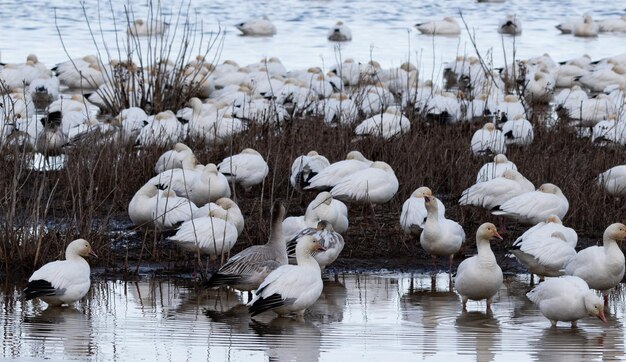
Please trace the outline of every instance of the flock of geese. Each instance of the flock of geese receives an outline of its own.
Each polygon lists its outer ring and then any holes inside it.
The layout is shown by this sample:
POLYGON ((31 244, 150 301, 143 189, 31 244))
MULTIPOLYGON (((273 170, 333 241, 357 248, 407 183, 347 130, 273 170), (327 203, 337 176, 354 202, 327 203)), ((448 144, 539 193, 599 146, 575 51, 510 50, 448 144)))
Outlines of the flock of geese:
MULTIPOLYGON (((221 266, 206 282, 207 287, 227 285, 240 291, 255 291, 248 308, 252 316, 272 309, 276 314, 301 316, 321 296, 323 269, 337 259, 344 246, 343 234, 349 227, 347 204, 386 204, 396 195, 400 182, 391 166, 382 160, 371 160, 356 149, 334 163, 314 150, 298 157, 291 166, 290 184, 299 191, 318 193, 302 215, 285 218, 286 210, 279 201, 273 205, 271 234, 267 244, 251 246, 225 260, 244 228, 245 218, 231 194, 235 183, 249 192, 264 181, 271 167, 253 147, 214 163, 200 164, 191 148, 182 143, 187 139, 199 139, 217 145, 246 130, 250 122, 278 125, 291 119, 295 111, 322 118, 329 127, 353 126, 355 137, 379 137, 390 141, 407 133, 412 125, 406 114, 409 109, 431 119, 450 124, 472 121, 484 121, 467 146, 476 157, 495 156, 477 174, 476 183, 465 190, 458 203, 490 209, 494 215, 532 226, 515 243, 511 252, 532 274, 550 278, 526 294, 555 326, 559 320, 573 323, 589 314, 605 321, 604 310, 608 293, 624 277, 624 256, 617 243, 626 240, 626 226, 616 222, 605 229, 602 246, 593 246, 576 252, 577 232, 561 223, 570 206, 559 186, 547 182, 536 188, 505 155, 508 146, 525 147, 533 143, 533 125, 528 120, 530 103, 551 103, 565 111, 573 127, 592 128, 591 140, 598 145, 626 144, 626 112, 622 112, 626 95, 626 54, 594 61, 586 55, 557 64, 548 54, 516 62, 498 71, 486 70, 477 57, 459 57, 446 65, 446 89, 420 78, 415 65, 408 63, 384 70, 376 61, 360 64, 349 58, 325 74, 320 68, 288 71, 276 57, 241 67, 231 59, 215 66, 198 57, 185 67, 185 81, 198 85, 204 99, 191 98, 186 108, 150 115, 134 106, 107 120, 97 116, 112 88, 105 75, 119 64, 112 60, 108 65, 91 55, 63 63, 50 70, 32 54, 21 64, 4 64, 0 70, 0 79, 8 91, 3 95, 0 142, 28 147, 45 154, 63 152, 63 147, 86 134, 98 134, 105 146, 107 142, 128 141, 143 147, 171 145, 155 164, 155 175, 136 192, 128 206, 129 217, 136 226, 169 233, 168 240, 186 250, 221 260, 221 266), (61 86, 96 89, 89 97, 60 95, 61 86), (43 118, 35 112, 35 99, 43 94, 50 103, 43 118), (506 83, 522 84, 517 94, 505 94, 506 83), (591 289, 603 292, 604 302, 591 289)), ((467 238, 462 225, 445 217, 445 206, 428 187, 421 186, 404 203, 399 220, 404 232, 418 236, 421 247, 432 255, 435 266, 438 257, 447 257, 452 280, 452 259, 467 238)), ((52 305, 64 305, 85 297, 90 287, 89 266, 83 257, 95 254, 89 243, 81 238, 68 244, 65 260, 48 263, 33 273, 24 292, 27 300, 38 297, 52 305)), ((476 232, 477 255, 461 261, 454 276, 454 288, 461 295, 464 309, 468 300, 486 300, 488 310, 504 279, 489 242, 502 238, 493 223, 483 223, 476 232)), ((613 195, 626 195, 626 166, 618 166, 598 176, 598 183, 613 195)), ((237 26, 245 35, 262 28, 269 36, 277 31, 266 18, 262 24, 246 22, 237 26)), ((419 24, 419 30, 439 34, 456 21, 447 17, 443 23, 419 24)), ((149 35, 167 28, 143 29, 145 23, 134 22, 128 34, 149 35)), ((522 27, 514 16, 505 22, 517 33, 522 27)), ((339 23, 328 34, 345 34, 345 25, 339 23)))

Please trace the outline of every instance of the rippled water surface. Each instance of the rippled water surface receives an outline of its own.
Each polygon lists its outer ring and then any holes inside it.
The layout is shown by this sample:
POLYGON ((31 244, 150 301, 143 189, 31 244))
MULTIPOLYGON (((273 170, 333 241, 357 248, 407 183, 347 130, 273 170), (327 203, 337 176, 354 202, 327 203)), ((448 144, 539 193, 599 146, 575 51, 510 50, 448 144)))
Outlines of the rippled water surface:
POLYGON ((582 361, 619 359, 624 357, 624 298, 616 293, 612 294, 607 326, 592 317, 579 321, 579 328, 573 329, 564 324, 556 330, 524 296, 528 281, 526 276, 508 277, 496 298, 492 313, 486 315, 484 302, 468 302, 468 312, 462 312, 460 298, 449 290, 447 274, 438 274, 434 293, 429 275, 361 274, 342 274, 325 282, 322 297, 308 310, 304 321, 274 317, 273 313, 265 313, 251 320, 243 303, 246 297, 228 290, 196 291, 187 281, 154 279, 131 282, 95 280, 88 297, 73 308, 46 308, 45 303, 21 302, 19 293, 20 287, 5 285, 1 296, 4 302, 0 307, 0 321, 4 336, 1 343, 1 358, 22 357, 62 359, 109 359, 245 361, 288 360, 309 361, 366 360, 370 361, 461 360, 495 361, 530 360, 549 361, 553 360, 582 361))
MULTIPOLYGON (((566 17, 581 15, 586 12, 599 19, 624 15, 626 4, 617 2, 574 0, 566 1, 554 0, 536 1, 526 0, 508 1, 498 4, 478 3, 474 1, 421 1, 399 0, 394 1, 344 0, 319 1, 303 0, 256 0, 236 2, 227 0, 199 1, 191 0, 191 10, 198 15, 192 18, 202 22, 205 35, 216 31, 219 23, 226 34, 220 59, 233 59, 243 64, 259 61, 262 56, 278 56, 289 69, 299 69, 311 66, 333 66, 339 56, 335 44, 326 40, 326 31, 339 19, 351 26, 354 41, 342 44, 341 57, 352 57, 359 61, 378 60, 386 67, 400 64, 409 58, 420 63, 420 67, 426 74, 440 70, 441 63, 452 60, 456 54, 474 53, 466 30, 460 37, 434 37, 418 34, 414 24, 451 15, 459 19, 459 10, 463 13, 471 31, 476 34, 478 46, 485 58, 490 59, 492 53, 495 67, 504 64, 503 45, 510 62, 513 50, 513 37, 502 37, 495 31, 499 22, 508 13, 516 13, 522 22, 523 34, 515 39, 516 57, 527 58, 548 52, 558 61, 588 53, 595 59, 624 52, 618 45, 626 42, 625 35, 605 33, 596 38, 585 39, 562 34, 554 27, 566 17), (277 35, 270 38, 241 37, 234 25, 250 18, 257 18, 268 15, 277 27, 277 35)), ((1 1, 0 47, 3 61, 23 61, 28 53, 37 53, 42 61, 50 65, 68 59, 63 51, 55 23, 54 12, 56 8, 57 23, 69 52, 75 58, 95 51, 79 1, 60 1, 34 0, 26 4, 18 1, 1 1)), ((85 0, 86 14, 97 33, 98 43, 102 39, 112 48, 117 35, 121 39, 125 38, 124 0, 99 1, 85 0), (112 18, 117 20, 117 31, 112 18), (102 26, 102 35, 98 30, 102 26)), ((146 18, 147 10, 146 1, 133 2, 132 8, 136 18, 146 18)), ((173 20, 172 14, 178 14, 177 6, 164 1, 164 13, 173 20)))

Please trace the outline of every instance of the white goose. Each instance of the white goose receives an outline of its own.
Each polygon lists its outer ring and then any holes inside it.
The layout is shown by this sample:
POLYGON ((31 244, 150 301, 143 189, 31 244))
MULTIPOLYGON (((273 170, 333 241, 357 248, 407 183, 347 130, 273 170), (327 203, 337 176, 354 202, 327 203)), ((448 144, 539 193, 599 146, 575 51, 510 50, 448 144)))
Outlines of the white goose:
POLYGON ((330 192, 325 191, 318 194, 314 200, 309 203, 305 212, 305 215, 313 213, 318 220, 324 220, 330 223, 335 231, 341 234, 347 231, 349 224, 347 209, 346 205, 342 202, 333 198, 330 192))
POLYGON ((600 30, 602 32, 615 32, 626 33, 626 16, 622 16, 618 18, 613 18, 605 19, 599 22, 600 30))
POLYGON ((355 134, 360 137, 371 136, 380 137, 386 140, 408 133, 410 130, 410 122, 408 118, 402 114, 399 108, 394 106, 389 106, 386 111, 378 115, 373 116, 362 121, 355 129, 355 134))
POLYGON ((345 160, 339 161, 334 163, 320 171, 319 173, 309 180, 308 184, 303 190, 317 190, 322 191, 330 189, 340 182, 343 178, 356 172, 368 168, 373 162, 365 158, 361 152, 357 151, 349 151, 345 160))
POLYGON ((415 25, 418 30, 423 34, 444 35, 459 35, 461 31, 460 26, 454 18, 450 17, 444 17, 443 20, 437 21, 433 21, 425 23, 419 23, 415 25))
POLYGON ((91 255, 97 257, 90 245, 89 242, 83 239, 78 239, 73 241, 66 247, 65 260, 51 262, 44 265, 32 274, 24 291, 26 300, 30 300, 38 297, 50 305, 54 306, 58 306, 72 303, 84 297, 87 293, 90 287, 90 266, 83 257, 91 255))
POLYGON ((479 300, 486 299, 487 303, 487 311, 491 310, 491 304, 494 296, 498 291, 502 285, 503 277, 502 271, 497 262, 490 245, 490 240, 495 238, 502 239, 493 223, 484 223, 478 229, 476 235, 477 254, 465 260, 459 264, 454 281, 454 285, 457 291, 461 295, 464 311, 468 300, 479 300))
POLYGON ((449 271, 451 276, 451 271, 454 254, 460 250, 462 244, 465 240, 465 233, 461 225, 454 221, 444 217, 440 219, 436 198, 432 196, 424 196, 424 200, 427 211, 427 217, 420 238, 420 244, 432 257, 434 269, 436 273, 436 264, 437 256, 449 256, 449 271))
POLYGON ((165 22, 159 21, 155 19, 151 19, 147 22, 141 19, 137 19, 128 25, 127 32, 129 35, 138 36, 154 36, 163 35, 168 28, 169 24, 165 22))
POLYGON ((474 156, 478 156, 491 153, 495 154, 506 153, 506 145, 505 138, 502 131, 498 130, 493 123, 489 122, 473 134, 471 141, 471 150, 474 156))
POLYGON ((476 183, 487 181, 494 178, 502 176, 505 170, 510 169, 517 171, 517 166, 511 161, 503 154, 498 154, 494 156, 494 161, 486 163, 481 167, 477 174, 476 183))
POLYGON ((162 146, 175 143, 184 137, 186 127, 180 122, 172 111, 165 111, 157 114, 157 115, 148 117, 146 124, 140 131, 135 144, 141 146, 157 145, 162 146))
POLYGON ((222 162, 217 165, 219 171, 236 182, 243 186, 246 191, 248 191, 254 186, 262 183, 269 171, 268 165, 267 164, 259 152, 250 148, 246 148, 236 155, 225 158, 222 162))
POLYGON ((608 291, 621 282, 625 271, 625 257, 616 241, 626 241, 626 225, 619 223, 614 223, 605 230, 603 236, 603 246, 591 246, 578 252, 569 262, 565 268, 566 274, 580 277, 588 284, 590 288, 603 291, 605 304, 608 304, 608 291))
POLYGON ((571 258, 576 255, 576 250, 567 241, 565 235, 558 230, 546 237, 540 233, 535 233, 529 236, 525 237, 523 242, 514 247, 511 252, 521 264, 525 266, 530 273, 539 275, 542 282, 545 276, 552 277, 564 275, 564 267, 571 258))
POLYGON ((128 211, 131 221, 138 226, 149 227, 153 226, 160 230, 165 230, 170 229, 179 225, 183 222, 191 219, 193 214, 197 208, 194 204, 185 198, 179 197, 172 191, 164 191, 160 190, 154 185, 146 184, 134 195, 129 204, 128 211))
POLYGON ((322 292, 323 286, 320 267, 317 261, 313 258, 312 253, 325 250, 313 236, 305 235, 299 239, 296 248, 297 265, 284 265, 271 272, 255 292, 256 296, 249 305, 249 311, 253 316, 271 309, 281 317, 295 312, 298 317, 303 317, 305 310, 317 301, 322 292))
POLYGON ((93 55, 88 55, 81 58, 77 58, 70 61, 59 63, 56 67, 52 69, 57 75, 61 83, 71 88, 96 88, 103 84, 106 79, 106 74, 102 70, 101 64, 97 57, 93 55))
POLYGON ((472 205, 482 207, 489 210, 502 204, 512 198, 527 192, 531 192, 535 189, 534 185, 516 170, 508 169, 499 177, 494 178, 488 181, 477 183, 469 188, 464 190, 459 200, 459 204, 464 205, 472 205))
POLYGON ((522 146, 530 145, 533 141, 534 137, 534 132, 533 125, 526 119, 522 116, 518 115, 516 119, 510 120, 502 124, 501 129, 504 135, 506 144, 511 145, 512 144, 522 146))
POLYGON ((188 146, 181 142, 175 144, 173 149, 165 152, 160 156, 156 163, 155 168, 155 172, 158 174, 164 171, 171 169, 179 168, 183 168, 183 162, 187 159, 191 159, 191 156, 193 156, 193 152, 188 146))
POLYGON ((508 14, 506 18, 500 23, 498 29, 498 33, 502 34, 517 35, 522 34, 522 27, 521 22, 518 17, 514 14, 508 14))
POLYGON ((315 151, 311 151, 305 155, 301 155, 294 160, 291 166, 291 170, 290 183, 294 188, 299 189, 307 185, 310 180, 322 170, 330 165, 330 163, 327 158, 319 154, 315 151))
POLYGON ((272 23, 267 16, 263 16, 261 19, 253 20, 249 20, 236 25, 237 29, 241 31, 243 36, 272 36, 276 34, 276 27, 272 23))
POLYGON ((526 294, 529 299, 538 306, 542 314, 551 321, 552 326, 556 327, 558 321, 571 322, 571 327, 576 327, 577 320, 585 317, 589 315, 594 316, 606 323, 607 321, 604 312, 604 306, 601 299, 588 287, 585 281, 580 278, 573 276, 564 276, 559 278, 549 279, 545 281, 526 294))
POLYGON ((232 257, 215 273, 211 277, 205 284, 206 287, 215 287, 223 285, 228 285, 236 289, 244 291, 250 291, 258 288, 268 274, 282 265, 287 264, 288 260, 286 249, 286 241, 282 232, 282 221, 285 215, 285 207, 278 201, 273 205, 272 223, 272 227, 269 241, 264 245, 255 245, 247 248, 232 257))
POLYGON ((337 22, 328 32, 327 36, 328 40, 341 42, 344 41, 348 41, 352 40, 352 33, 349 27, 341 21, 337 21, 337 22))
POLYGON ((553 184, 547 183, 542 185, 535 191, 527 192, 512 198, 500 205, 499 210, 493 211, 492 214, 506 216, 514 219, 522 223, 533 225, 543 221, 552 214, 557 215, 561 220, 565 215, 570 207, 567 199, 560 189, 560 188, 553 184))
POLYGON ((194 252, 198 251, 203 254, 208 255, 211 259, 215 259, 220 256, 223 258, 231 249, 237 240, 238 236, 237 230, 233 223, 227 221, 228 215, 226 211, 219 208, 209 211, 207 216, 189 220, 183 223, 174 235, 168 238, 182 248, 188 251, 194 252))
POLYGON ((330 193, 334 198, 351 202, 377 204, 385 203, 392 199, 398 190, 399 185, 398 180, 393 170, 387 163, 380 161, 375 161, 370 167, 346 176, 331 189, 330 193))
POLYGON ((526 231, 514 241, 513 246, 518 246, 525 242, 526 239, 532 236, 539 236, 548 237, 555 232, 561 233, 565 238, 567 244, 573 248, 575 248, 578 240, 578 236, 575 230, 569 227, 564 226, 560 218, 556 215, 549 215, 546 220, 535 225, 526 231))
POLYGON ((610 195, 617 196, 621 196, 626 195, 626 165, 619 165, 614 167, 613 167, 602 173, 596 179, 598 184, 602 186, 610 195))
POLYGON ((597 37, 600 30, 600 25, 594 21, 590 15, 585 15, 582 22, 576 23, 573 28, 573 35, 579 37, 597 37))
MULTIPOLYGON (((427 213, 425 202, 425 197, 429 196, 432 197, 432 190, 426 186, 417 188, 404 203, 401 210, 400 223, 403 230, 406 234, 413 234, 417 235, 421 229, 423 229, 426 221, 427 213)), ((439 219, 445 219, 445 205, 438 199, 436 199, 439 219)))
POLYGON ((345 243, 343 238, 339 233, 335 232, 332 226, 333 225, 322 219, 315 228, 307 228, 303 230, 296 236, 287 242, 287 251, 290 264, 296 264, 296 248, 297 242, 303 235, 310 235, 319 241, 320 245, 326 250, 313 253, 313 256, 319 264, 322 271, 324 271, 325 267, 335 261, 344 247, 345 243))
POLYGON ((203 217, 210 211, 216 209, 221 209, 225 211, 227 215, 226 220, 234 224, 237 230, 238 235, 241 235, 245 225, 245 221, 242 213, 238 205, 234 201, 227 197, 222 197, 215 201, 207 204, 197 209, 193 214, 193 218, 203 217))

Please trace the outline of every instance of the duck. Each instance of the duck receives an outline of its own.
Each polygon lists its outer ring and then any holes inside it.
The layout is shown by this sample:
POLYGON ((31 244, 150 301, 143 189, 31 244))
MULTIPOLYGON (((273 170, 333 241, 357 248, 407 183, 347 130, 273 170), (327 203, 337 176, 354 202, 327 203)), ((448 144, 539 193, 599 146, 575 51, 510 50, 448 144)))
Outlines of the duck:
POLYGON ((580 251, 569 261, 565 267, 565 274, 579 277, 585 281, 590 288, 598 290, 603 293, 605 304, 608 304, 608 292, 622 281, 625 270, 625 257, 616 241, 626 241, 626 225, 619 223, 614 223, 606 228, 603 235, 603 246, 591 246, 580 251))
POLYGON ((175 192, 168 190, 164 191, 151 184, 144 184, 135 194, 129 203, 128 212, 130 218, 134 225, 147 228, 151 227, 155 227, 159 230, 166 230, 175 228, 185 221, 190 220, 198 207, 186 198, 178 197, 175 192))
POLYGON ((315 252, 326 251, 317 239, 309 235, 304 235, 297 241, 296 252, 297 265, 283 265, 270 273, 256 291, 255 297, 249 304, 249 311, 253 317, 268 310, 272 310, 280 316, 286 316, 294 312, 298 318, 302 318, 306 309, 317 301, 323 289, 320 266, 311 254, 315 252))
POLYGON ((373 162, 365 158, 361 152, 357 151, 350 151, 347 155, 345 160, 339 161, 332 164, 322 170, 316 175, 309 180, 308 184, 302 189, 307 190, 327 191, 333 188, 337 184, 346 176, 350 175, 358 171, 367 169, 373 162))
MULTIPOLYGON (((158 159, 155 165, 155 173, 159 174, 164 171, 177 168, 183 168, 183 162, 186 160, 192 161, 191 160, 195 161, 195 157, 192 150, 186 144, 179 142, 174 145, 173 149, 167 151, 162 154, 158 159)), ((196 162, 191 162, 194 164, 196 162)))
POLYGON ((431 254, 435 273, 436 267, 437 256, 449 256, 449 272, 451 277, 452 262, 454 254, 458 252, 465 240, 465 233, 461 225, 454 221, 449 219, 439 217, 437 198, 431 196, 424 196, 424 201, 427 212, 427 217, 423 227, 423 230, 420 236, 420 244, 425 251, 431 254))
POLYGON ((24 291, 25 299, 30 300, 35 298, 39 298, 51 306, 58 306, 71 304, 83 298, 89 290, 90 286, 90 267, 84 257, 89 256, 98 257, 87 240, 83 239, 78 239, 69 243, 66 249, 65 256, 65 260, 60 260, 47 263, 33 273, 30 277, 24 291))
POLYGON ((183 249, 192 252, 200 252, 201 254, 208 255, 213 261, 219 257, 224 257, 232 248, 236 242, 238 237, 238 233, 234 224, 228 221, 228 213, 224 210, 220 208, 210 210, 207 216, 193 219, 183 222, 178 229, 175 235, 168 237, 169 241, 173 242, 183 249))
POLYGON ((364 120, 356 127, 354 132, 357 137, 373 136, 382 138, 386 140, 408 133, 411 127, 409 119, 405 116, 402 113, 398 107, 388 107, 386 111, 380 114, 368 118, 364 120))
POLYGON ((501 129, 504 135, 506 144, 511 145, 526 146, 532 144, 534 137, 534 132, 533 125, 526 119, 522 116, 518 115, 516 119, 510 120, 502 124, 501 129))
POLYGON ((442 35, 459 35, 461 31, 460 26, 454 18, 450 17, 444 17, 443 20, 437 21, 433 21, 425 23, 419 23, 414 26, 423 34, 442 35))
POLYGON ((327 158, 321 155, 316 151, 312 150, 305 155, 298 156, 292 163, 291 168, 290 182, 291 186, 299 190, 309 183, 310 179, 314 177, 322 170, 330 165, 330 163, 327 158))
POLYGON ((591 290, 583 279, 575 276, 561 276, 563 277, 549 279, 540 284, 526 294, 527 298, 539 307, 541 312, 551 323, 554 328, 559 321, 570 322, 572 327, 577 327, 577 320, 581 319, 587 316, 595 316, 605 323, 607 322, 604 312, 604 306, 601 299, 591 290))
POLYGON ((263 245, 254 245, 247 248, 229 258, 227 262, 204 283, 204 286, 208 288, 217 287, 223 285, 228 285, 240 291, 251 291, 257 289, 263 281, 271 272, 279 267, 288 263, 286 247, 286 241, 282 231, 282 222, 286 212, 284 207, 280 201, 276 201, 273 206, 272 211, 272 219, 270 236, 268 242, 263 245))
POLYGON ((246 21, 236 25, 237 29, 241 32, 243 36, 272 36, 276 34, 276 28, 267 16, 263 16, 261 19, 251 20, 246 21))
POLYGON ((487 311, 490 311, 493 298, 503 284, 503 276, 502 271, 490 246, 490 240, 495 239, 503 239, 498 232, 494 224, 490 223, 484 223, 477 229, 476 236, 477 254, 464 260, 459 264, 454 281, 454 286, 457 292, 461 295, 463 310, 466 310, 467 300, 479 300, 486 299, 487 311))
POLYGON ((328 40, 333 41, 341 42, 348 41, 352 41, 352 33, 349 27, 341 21, 337 21, 335 25, 329 30, 327 36, 328 40))
POLYGON ((500 23, 498 27, 498 33, 502 34, 517 35, 522 34, 522 27, 521 22, 518 17, 514 14, 508 14, 506 18, 502 21, 500 23))
POLYGON ((313 256, 318 263, 322 272, 326 269, 324 268, 329 265, 337 259, 345 244, 343 237, 338 233, 334 231, 332 224, 324 220, 320 220, 315 228, 307 228, 303 230, 297 235, 287 242, 287 251, 290 264, 296 264, 296 248, 298 240, 305 235, 310 235, 319 241, 320 245, 326 250, 314 253, 313 256))
POLYGON ((494 158, 493 162, 489 162, 484 164, 478 171, 476 179, 476 183, 487 181, 494 178, 502 176, 502 175, 507 169, 511 169, 517 171, 517 167, 515 163, 511 161, 503 154, 496 154, 494 158))
POLYGON ((522 235, 517 238, 513 244, 514 248, 520 245, 529 237, 534 235, 546 237, 550 236, 555 232, 561 233, 567 244, 573 248, 576 248, 578 239, 577 232, 572 228, 564 226, 560 218, 556 215, 549 215, 544 222, 540 222, 524 232, 522 235))
POLYGON ((489 210, 502 204, 512 198, 521 194, 535 190, 534 185, 516 170, 508 169, 500 176, 487 181, 477 183, 469 188, 463 191, 459 201, 459 205, 472 205, 482 207, 489 210))
POLYGON ((154 19, 149 19, 147 22, 142 19, 137 19, 128 25, 127 32, 129 35, 136 36, 156 36, 163 35, 167 30, 169 26, 168 22, 164 22, 154 19))
POLYGON ((231 180, 243 186, 246 191, 250 191, 252 187, 262 183, 269 172, 269 167, 259 152, 250 148, 246 148, 238 154, 225 158, 217 166, 218 170, 231 180))
POLYGON ((576 255, 576 250, 568 243, 565 235, 559 231, 555 231, 548 236, 542 235, 542 233, 535 233, 524 238, 523 242, 513 246, 511 252, 521 264, 525 266, 529 272, 540 276, 540 281, 544 281, 544 277, 554 277, 564 275, 564 267, 572 257, 576 255))
POLYGON ((579 22, 574 25, 572 32, 574 36, 579 37, 597 37, 600 30, 600 25, 594 21, 590 15, 585 15, 582 22, 579 22))
POLYGON ((489 122, 473 134, 471 141, 471 150, 474 156, 478 156, 491 153, 494 154, 502 154, 506 153, 506 141, 502 131, 498 130, 493 123, 489 122))
MULTIPOLYGON (((417 235, 423 229, 426 222, 427 214, 425 203, 425 197, 429 197, 433 196, 431 189, 425 186, 422 186, 413 191, 411 195, 403 204, 400 217, 400 223, 403 230, 406 234, 412 234, 417 235)), ((436 199, 437 204, 438 218, 443 220, 445 217, 445 205, 438 199, 436 199)))
POLYGON ((498 210, 493 211, 492 214, 506 216, 514 219, 521 223, 533 225, 543 221, 550 215, 555 214, 562 220, 569 208, 569 202, 558 186, 550 183, 544 183, 537 190, 523 193, 508 200, 499 206, 498 210))
POLYGON ((606 192, 613 196, 621 196, 626 195, 626 165, 619 165, 613 167, 602 173, 596 178, 596 182, 606 190, 606 192))
POLYGON ((393 170, 387 163, 380 161, 376 161, 371 164, 369 168, 358 171, 346 176, 333 187, 330 192, 333 197, 343 201, 359 203, 380 204, 385 203, 391 200, 398 190, 399 184, 398 180, 393 170))

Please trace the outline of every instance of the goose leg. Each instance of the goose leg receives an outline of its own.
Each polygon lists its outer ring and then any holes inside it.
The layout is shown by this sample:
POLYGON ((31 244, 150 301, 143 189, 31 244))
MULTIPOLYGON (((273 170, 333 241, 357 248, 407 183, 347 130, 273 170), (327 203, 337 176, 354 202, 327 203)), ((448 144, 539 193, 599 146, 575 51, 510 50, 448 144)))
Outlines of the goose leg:
POLYGON ((462 307, 463 311, 467 311, 466 304, 467 306, 468 297, 464 296, 462 298, 462 307))
POLYGON ((609 303, 608 297, 608 293, 604 292, 606 293, 603 293, 604 305, 606 308, 608 305, 608 301, 609 303))
POLYGON ((492 302, 492 297, 488 298, 487 297, 486 303, 487 307, 486 305, 486 311, 487 313, 492 312, 491 306, 492 302))

